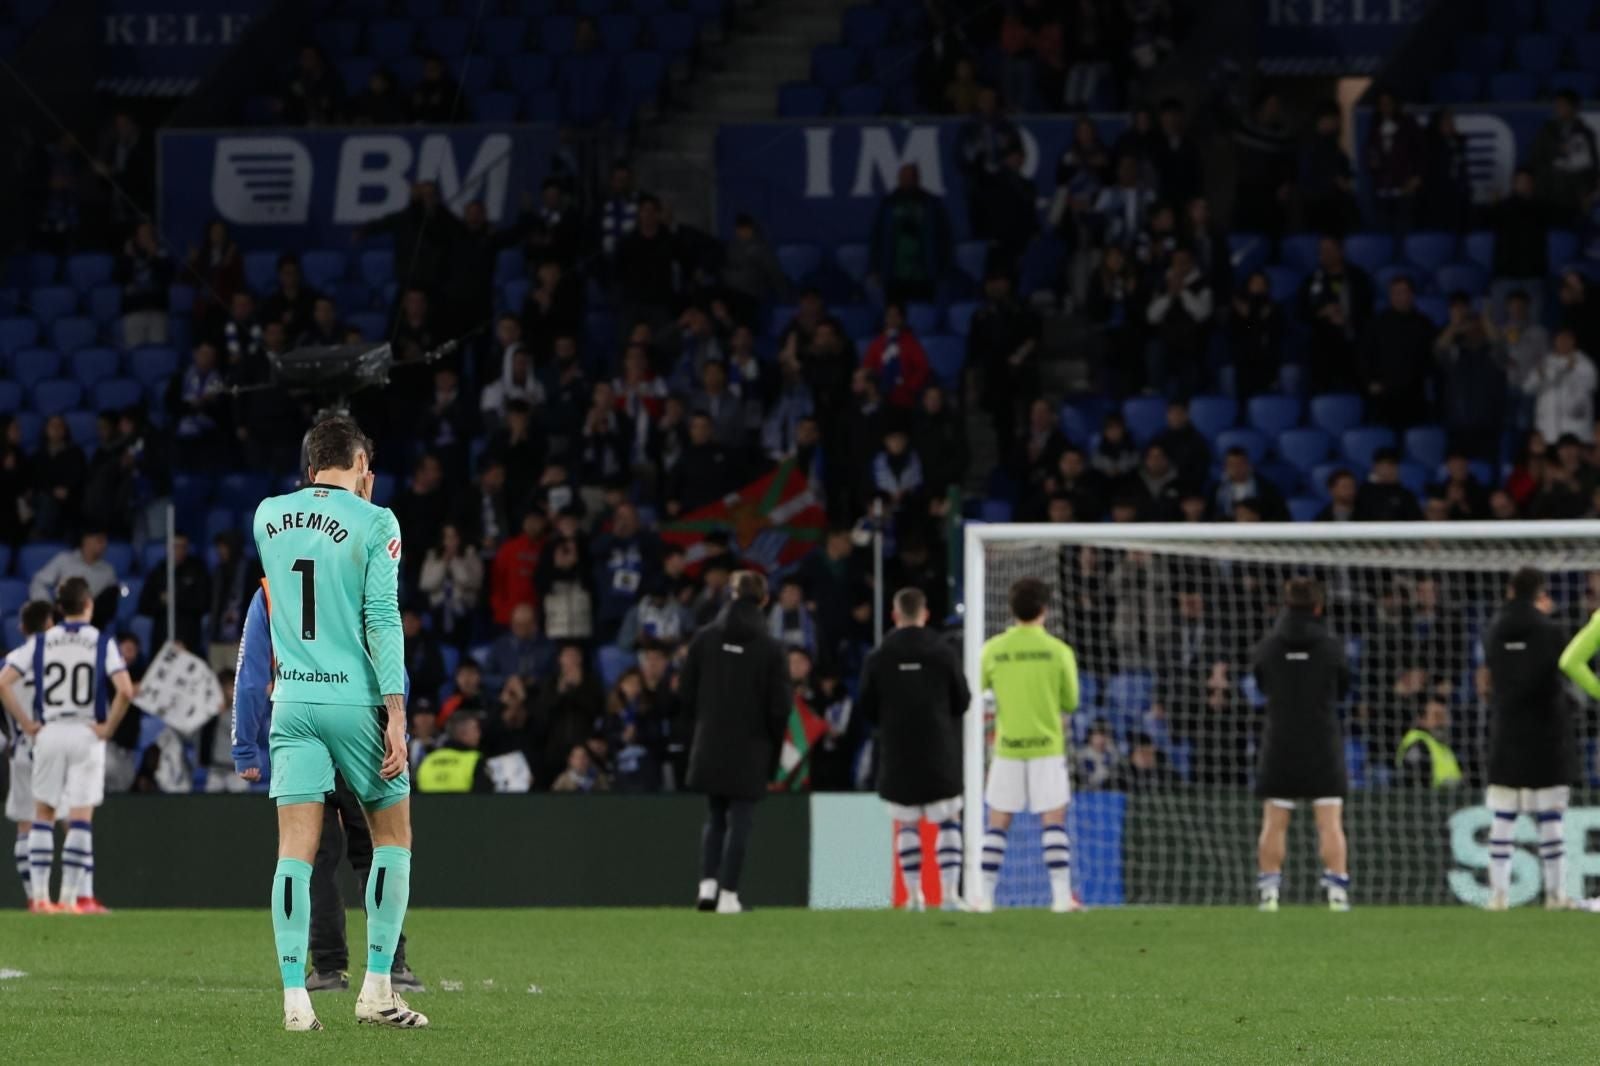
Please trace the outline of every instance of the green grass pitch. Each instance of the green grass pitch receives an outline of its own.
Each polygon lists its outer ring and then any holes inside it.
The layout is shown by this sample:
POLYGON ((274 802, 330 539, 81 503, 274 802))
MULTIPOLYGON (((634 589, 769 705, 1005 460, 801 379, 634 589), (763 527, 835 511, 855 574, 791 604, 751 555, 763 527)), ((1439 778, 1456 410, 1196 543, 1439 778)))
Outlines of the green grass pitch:
MULTIPOLYGON (((1599 917, 1528 910, 1496 915, 1465 909, 1369 908, 1342 915, 1291 907, 1276 915, 1213 908, 1108 910, 1061 916, 1037 912, 972 915, 762 911, 732 918, 681 911, 418 911, 408 919, 413 965, 431 988, 411 1002, 432 1016, 430 1032, 375 1031, 353 1022, 354 992, 314 996, 326 1032, 284 1034, 268 916, 242 911, 126 911, 101 919, 0 914, 0 970, 25 972, 0 981, 0 1055, 14 1063, 376 1063, 695 1063, 1592 1063, 1600 1060, 1600 999, 1594 992, 1599 917)), ((351 912, 352 941, 360 944, 361 916, 351 912)))

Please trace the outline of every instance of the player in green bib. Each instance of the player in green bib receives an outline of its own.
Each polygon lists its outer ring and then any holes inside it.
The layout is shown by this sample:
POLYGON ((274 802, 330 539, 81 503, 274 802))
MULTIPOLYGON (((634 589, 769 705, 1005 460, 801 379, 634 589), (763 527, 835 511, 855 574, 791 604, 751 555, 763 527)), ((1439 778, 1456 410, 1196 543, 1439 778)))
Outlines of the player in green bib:
POLYGON ((996 741, 986 792, 988 822, 981 853, 985 893, 979 909, 990 910, 1007 846, 1007 836, 1014 814, 1029 811, 1040 815, 1043 854, 1050 879, 1053 912, 1081 910, 1071 891, 1070 842, 1066 827, 1066 810, 1071 799, 1061 715, 1075 711, 1079 701, 1078 673, 1073 649, 1044 629, 1050 590, 1037 578, 1023 578, 1012 585, 1008 595, 1014 626, 984 643, 981 661, 981 686, 994 700, 996 741))
POLYGON ((426 1027, 428 1018, 408 1008, 390 986, 392 961, 409 900, 411 841, 403 636, 397 603, 401 534, 393 513, 371 503, 370 444, 352 419, 340 416, 319 422, 305 440, 306 486, 260 503, 252 527, 267 586, 274 667, 270 734, 271 794, 278 804, 279 858, 271 890, 274 930, 284 988, 286 1029, 320 1029, 304 984, 310 917, 310 876, 322 829, 324 800, 338 770, 362 804, 375 846, 367 884, 368 968, 356 1008, 357 1021, 403 1028, 426 1027))

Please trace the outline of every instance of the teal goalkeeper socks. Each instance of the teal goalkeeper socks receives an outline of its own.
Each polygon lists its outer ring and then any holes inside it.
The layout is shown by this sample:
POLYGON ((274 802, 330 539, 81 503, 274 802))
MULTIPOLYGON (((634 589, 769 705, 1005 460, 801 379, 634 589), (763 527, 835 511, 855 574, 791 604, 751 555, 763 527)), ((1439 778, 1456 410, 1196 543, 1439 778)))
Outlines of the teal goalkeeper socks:
POLYGON ((305 988, 305 968, 308 949, 311 910, 309 885, 312 869, 310 864, 297 859, 280 858, 275 871, 271 897, 274 934, 284 989, 305 988))
POLYGON ((396 846, 379 846, 374 849, 371 869, 368 876, 366 899, 369 973, 385 975, 390 973, 409 901, 411 860, 411 850, 396 846))

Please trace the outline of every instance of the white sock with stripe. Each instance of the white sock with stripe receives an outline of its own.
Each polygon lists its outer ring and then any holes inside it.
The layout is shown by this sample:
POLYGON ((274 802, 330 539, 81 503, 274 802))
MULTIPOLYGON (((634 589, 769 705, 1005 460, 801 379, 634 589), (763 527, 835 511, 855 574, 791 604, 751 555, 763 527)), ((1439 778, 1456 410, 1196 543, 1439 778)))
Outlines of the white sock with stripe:
POLYGON ((1060 906, 1072 899, 1071 884, 1070 838, 1064 825, 1047 824, 1042 827, 1041 838, 1044 859, 1048 872, 1053 904, 1060 906))
POLYGON ((25 898, 29 900, 33 899, 31 883, 29 834, 25 833, 16 836, 14 844, 14 855, 17 872, 22 885, 25 898))
POLYGON ((921 878, 922 843, 917 823, 900 823, 896 835, 896 846, 901 870, 910 902, 920 902, 923 896, 921 878))
POLYGON ((1545 901, 1560 901, 1566 899, 1565 882, 1566 864, 1564 846, 1563 811, 1559 810, 1538 811, 1537 815, 1544 894, 1545 901))
POLYGON ((947 900, 953 900, 959 895, 962 858, 962 833, 960 821, 952 819, 940 823, 937 838, 937 856, 943 897, 947 900))
POLYGON ((1489 885, 1492 893, 1509 894, 1513 853, 1514 827, 1517 814, 1516 810, 1494 810, 1489 839, 1489 885))
POLYGON ((53 826, 49 823, 35 821, 29 833, 29 859, 30 863, 31 899, 36 902, 49 902, 49 879, 54 856, 54 837, 53 826))
POLYGON ((1279 897, 1282 880, 1282 872, 1275 872, 1259 871, 1257 881, 1259 899, 1263 903, 1275 902, 1279 897))
POLYGON ((984 834, 981 860, 986 901, 993 903, 994 897, 1007 847, 1007 837, 1005 831, 989 828, 984 834))
POLYGON ((68 906, 74 906, 79 899, 84 872, 93 861, 93 851, 91 823, 84 821, 71 821, 62 848, 62 863, 61 904, 68 906))

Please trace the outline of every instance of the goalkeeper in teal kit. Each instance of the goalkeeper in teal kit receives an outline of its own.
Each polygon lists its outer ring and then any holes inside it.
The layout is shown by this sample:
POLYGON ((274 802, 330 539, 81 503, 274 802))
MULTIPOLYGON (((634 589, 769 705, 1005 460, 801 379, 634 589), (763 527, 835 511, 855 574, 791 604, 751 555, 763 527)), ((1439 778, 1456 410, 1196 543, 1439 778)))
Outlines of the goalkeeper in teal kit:
POLYGON ((409 901, 411 845, 408 757, 405 729, 403 639, 397 601, 401 535, 392 512, 367 502, 370 445, 353 420, 340 416, 321 421, 306 437, 307 485, 293 493, 267 499, 257 508, 253 531, 268 590, 274 666, 269 750, 273 774, 270 793, 278 805, 279 855, 271 896, 275 941, 284 984, 285 1028, 294 1031, 321 1029, 304 986, 310 919, 310 878, 323 822, 324 796, 333 790, 336 768, 362 804, 375 844, 366 898, 368 967, 356 1008, 357 1021, 401 1028, 425 1028, 428 1018, 409 1008, 390 986, 391 965, 409 901))

